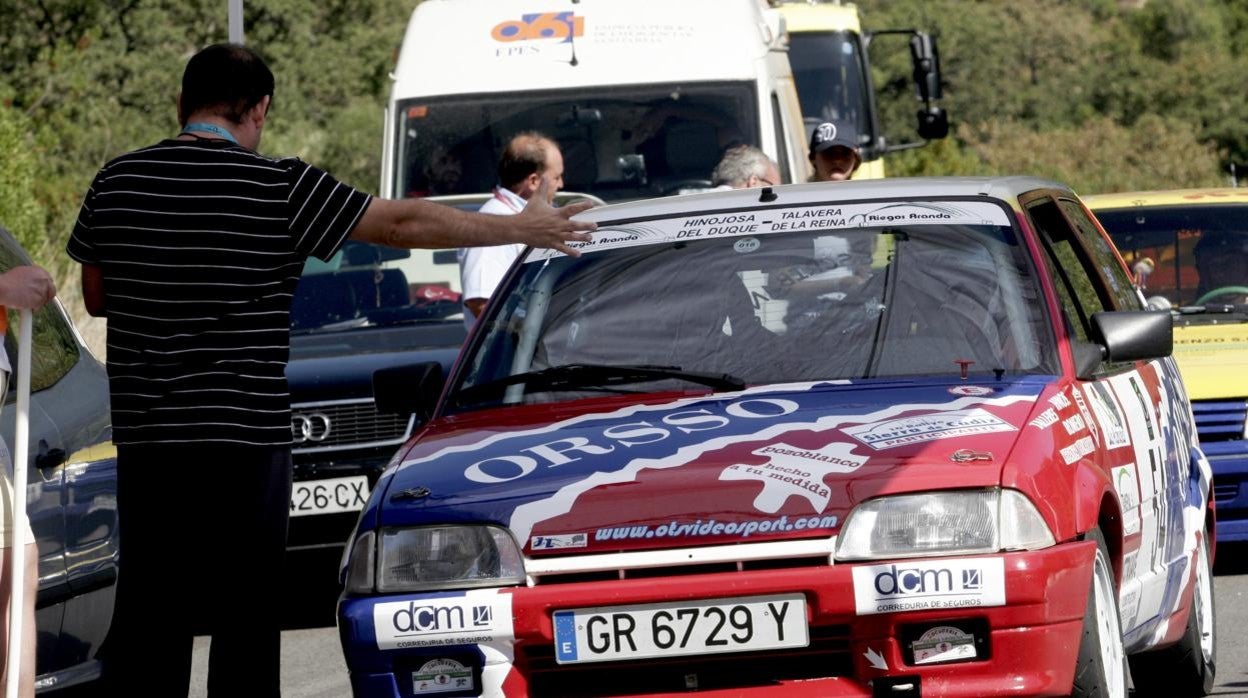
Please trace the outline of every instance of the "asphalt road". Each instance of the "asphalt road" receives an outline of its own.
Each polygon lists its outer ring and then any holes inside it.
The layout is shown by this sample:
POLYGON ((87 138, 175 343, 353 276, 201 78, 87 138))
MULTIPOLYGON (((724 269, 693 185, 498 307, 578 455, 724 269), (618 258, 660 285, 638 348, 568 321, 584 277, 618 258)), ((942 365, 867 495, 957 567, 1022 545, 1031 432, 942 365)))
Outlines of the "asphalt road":
MULTIPOLYGON (((297 569, 291 572, 293 594, 286 602, 286 630, 283 634, 282 663, 284 698, 341 698, 350 694, 346 671, 333 621, 334 592, 333 581, 313 572, 313 564, 306 569, 297 569)), ((1224 545, 1219 547, 1215 572, 1215 594, 1219 639, 1216 696, 1248 696, 1248 610, 1248 545, 1224 545)), ((192 698, 206 697, 205 689, 208 643, 207 638, 198 638, 195 647, 195 673, 192 679, 192 698)))

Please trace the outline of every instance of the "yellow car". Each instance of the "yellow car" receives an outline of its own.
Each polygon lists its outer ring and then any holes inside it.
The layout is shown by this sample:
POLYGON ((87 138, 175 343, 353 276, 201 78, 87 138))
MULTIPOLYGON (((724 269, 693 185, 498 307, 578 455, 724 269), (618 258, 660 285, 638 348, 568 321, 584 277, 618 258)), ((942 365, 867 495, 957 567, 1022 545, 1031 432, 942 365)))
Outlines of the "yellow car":
POLYGON ((1150 306, 1170 308, 1175 315, 1174 352, 1192 403, 1202 448, 1213 466, 1218 539, 1222 541, 1248 541, 1248 351, 1248 189, 1227 188, 1141 192, 1094 196, 1083 198, 1114 241, 1150 306))

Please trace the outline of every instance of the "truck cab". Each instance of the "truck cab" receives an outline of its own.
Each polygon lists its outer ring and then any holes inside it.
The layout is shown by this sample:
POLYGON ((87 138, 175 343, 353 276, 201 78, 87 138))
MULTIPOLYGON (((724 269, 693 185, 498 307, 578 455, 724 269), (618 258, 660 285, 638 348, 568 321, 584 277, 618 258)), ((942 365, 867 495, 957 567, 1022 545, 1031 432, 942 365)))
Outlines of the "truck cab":
POLYGON ((928 141, 946 137, 948 129, 947 114, 933 103, 941 97, 939 57, 935 39, 929 34, 913 29, 891 29, 864 32, 857 6, 838 0, 786 0, 773 3, 784 18, 787 31, 790 61, 808 136, 822 122, 847 122, 853 125, 859 137, 862 163, 854 179, 874 179, 885 177, 884 154, 922 146, 928 141), (916 96, 922 105, 917 114, 917 133, 923 141, 892 144, 885 140, 872 77, 869 49, 875 39, 890 36, 908 37, 916 96))
POLYGON ((804 181, 809 171, 801 110, 788 60, 781 14, 759 0, 694 0, 678 3, 644 0, 625 3, 591 0, 534 5, 526 1, 433 0, 419 4, 413 13, 400 54, 386 120, 381 192, 391 198, 483 192, 495 185, 495 169, 503 148, 512 136, 526 130, 538 130, 561 144, 566 188, 611 200, 650 198, 711 187, 711 173, 725 150, 736 144, 755 144, 776 161, 784 181, 804 181))

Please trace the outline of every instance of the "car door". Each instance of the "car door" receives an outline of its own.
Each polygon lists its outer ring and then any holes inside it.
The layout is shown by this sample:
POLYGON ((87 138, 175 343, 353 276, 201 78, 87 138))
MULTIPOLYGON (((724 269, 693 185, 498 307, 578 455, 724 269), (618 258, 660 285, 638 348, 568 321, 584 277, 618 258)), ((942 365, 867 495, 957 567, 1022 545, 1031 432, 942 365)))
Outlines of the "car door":
POLYGON ((103 642, 111 621, 114 585, 118 567, 118 536, 115 450, 111 441, 106 370, 84 348, 58 303, 45 307, 33 349, 41 358, 32 369, 32 388, 40 405, 57 427, 58 441, 37 443, 42 468, 57 467, 63 472, 63 504, 65 523, 66 602, 60 644, 55 662, 56 668, 83 666, 103 642))
MULTIPOLYGON (((32 397, 29 415, 29 444, 27 460, 27 511, 38 549, 39 592, 36 600, 37 648, 37 665, 40 673, 55 665, 64 612, 64 602, 68 595, 65 558, 64 473, 60 464, 50 464, 39 458, 39 444, 59 444, 59 433, 55 424, 42 408, 32 386, 32 397)), ((8 329, 4 338, 4 348, 14 369, 0 414, 0 434, 11 453, 15 443, 18 311, 10 311, 8 329)), ((28 262, 15 241, 8 233, 0 229, 0 273, 28 262)), ((44 312, 35 314, 34 326, 37 334, 44 312)), ((32 348, 32 362, 37 354, 32 348)))
MULTIPOLYGON (((1174 406, 1181 403, 1172 359, 1143 363, 1103 363, 1090 379, 1080 381, 1075 397, 1099 447, 1097 454, 1113 485, 1120 506, 1123 546, 1120 590, 1120 612, 1128 647, 1149 637, 1149 631, 1173 609, 1185 564, 1182 507, 1186 453, 1179 447, 1176 429, 1184 422, 1183 415, 1174 414, 1174 406)), ((1143 304, 1112 249, 1088 217, 1081 204, 1069 198, 1044 196, 1026 203, 1027 213, 1041 240, 1068 327, 1075 342, 1091 342, 1091 315, 1102 311, 1143 309, 1143 304)))

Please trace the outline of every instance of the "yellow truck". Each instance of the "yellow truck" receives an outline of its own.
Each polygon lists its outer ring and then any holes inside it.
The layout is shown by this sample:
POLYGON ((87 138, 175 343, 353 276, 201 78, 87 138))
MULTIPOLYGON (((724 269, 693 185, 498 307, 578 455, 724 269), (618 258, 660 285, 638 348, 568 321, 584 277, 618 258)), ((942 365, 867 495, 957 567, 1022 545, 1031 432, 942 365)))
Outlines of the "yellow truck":
POLYGON ((1174 352, 1192 403, 1201 445, 1213 468, 1218 540, 1225 541, 1248 541, 1248 335, 1248 189, 1225 188, 1140 192, 1083 197, 1119 250, 1151 308, 1169 308, 1175 317, 1174 352))
POLYGON ((852 123, 859 135, 863 162, 854 179, 871 179, 885 176, 883 156, 888 153, 924 145, 926 141, 946 137, 948 130, 947 114, 934 103, 941 98, 939 55, 934 37, 914 29, 896 29, 864 31, 858 9, 854 4, 837 0, 772 0, 771 5, 781 11, 788 34, 789 57, 808 137, 818 124, 827 121, 852 123), (923 142, 888 144, 883 136, 870 67, 869 50, 873 40, 885 36, 908 37, 916 94, 922 105, 917 113, 917 131, 923 142))

